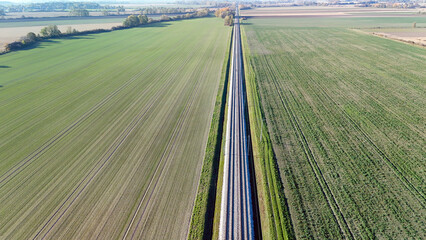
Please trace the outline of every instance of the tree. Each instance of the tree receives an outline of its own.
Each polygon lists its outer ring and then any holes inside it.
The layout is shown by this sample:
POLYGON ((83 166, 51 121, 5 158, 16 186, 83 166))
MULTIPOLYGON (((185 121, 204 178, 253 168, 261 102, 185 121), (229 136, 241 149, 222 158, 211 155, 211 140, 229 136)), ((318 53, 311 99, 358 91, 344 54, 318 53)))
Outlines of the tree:
POLYGON ((139 22, 139 24, 143 25, 148 24, 148 17, 146 15, 142 14, 138 16, 139 22))
POLYGON ((5 9, 0 9, 0 16, 5 16, 6 14, 4 10, 5 9))
POLYGON ((227 16, 224 18, 224 25, 227 26, 225 25, 229 26, 229 18, 231 17, 227 16))
POLYGON ((27 34, 25 38, 27 42, 35 42, 37 39, 37 37, 35 33, 31 32, 27 33, 27 34))
POLYGON ((117 10, 118 15, 120 15, 121 12, 125 12, 125 8, 123 6, 119 6, 118 5, 117 10))
POLYGON ((123 25, 125 27, 134 27, 139 25, 139 18, 134 15, 131 15, 129 16, 124 20, 123 25))
POLYGON ((66 32, 66 34, 72 34, 73 32, 73 28, 70 26, 68 26, 66 32))
POLYGON ((61 32, 56 25, 49 25, 48 27, 44 27, 40 32, 43 37, 56 37, 61 35, 61 32))
POLYGON ((209 15, 209 10, 207 9, 200 9, 202 10, 198 10, 196 13, 196 16, 199 17, 204 17, 209 15))
POLYGON ((104 9, 102 12, 103 16, 108 16, 111 14, 107 11, 109 10, 104 9))
POLYGON ((228 26, 232 26, 233 24, 233 16, 231 15, 229 15, 225 17, 224 20, 224 25, 228 26))
POLYGON ((160 21, 169 21, 170 19, 170 17, 166 15, 162 15, 160 18, 160 21))
POLYGON ((183 14, 183 18, 188 19, 192 18, 194 16, 192 14, 188 13, 184 15, 183 14))
POLYGON ((218 17, 225 18, 226 16, 233 15, 233 14, 229 7, 225 7, 227 8, 222 8, 215 11, 215 16, 218 17))
POLYGON ((181 20, 183 17, 183 15, 177 15, 173 17, 172 20, 181 20))
POLYGON ((70 11, 70 15, 73 16, 75 16, 86 17, 90 15, 89 11, 85 9, 73 9, 70 11))
POLYGON ((25 47, 25 46, 33 43, 37 41, 37 36, 32 32, 28 32, 27 35, 21 38, 20 45, 19 42, 14 45, 11 45, 13 49, 14 48, 18 48, 25 47))
POLYGON ((251 6, 249 5, 240 5, 242 4, 238 5, 240 10, 251 9, 251 6))
POLYGON ((19 49, 23 47, 22 43, 20 42, 11 42, 13 43, 6 44, 4 48, 6 52, 7 52, 19 49))

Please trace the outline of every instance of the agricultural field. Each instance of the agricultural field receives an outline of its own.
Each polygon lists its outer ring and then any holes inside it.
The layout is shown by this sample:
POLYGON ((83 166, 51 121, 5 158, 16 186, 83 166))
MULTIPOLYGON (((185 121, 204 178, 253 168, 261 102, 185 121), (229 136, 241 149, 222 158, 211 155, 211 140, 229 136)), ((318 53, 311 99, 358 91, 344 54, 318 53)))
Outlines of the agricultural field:
MULTIPOLYGON (((17 27, 10 27, 4 28, 0 27, 0 52, 2 51, 6 44, 16 41, 19 41, 21 38, 26 36, 30 31, 36 34, 40 34, 41 29, 49 25, 42 25, 44 26, 39 26, 17 27)), ((104 23, 84 24, 80 24, 66 23, 63 25, 57 25, 59 30, 64 33, 70 28, 75 29, 79 31, 84 31, 98 29, 110 29, 113 27, 122 25, 122 21, 118 22, 114 23, 104 23)))
POLYGON ((404 42, 411 43, 426 47, 426 28, 419 28, 415 27, 417 28, 377 28, 363 29, 361 30, 371 34, 383 37, 398 40, 404 42))
MULTIPOLYGON (((352 16, 321 16, 323 17, 303 16, 277 17, 256 17, 249 15, 244 11, 240 11, 248 18, 255 19, 257 26, 262 26, 266 28, 285 27, 309 28, 313 27, 334 28, 357 29, 380 28, 412 28, 414 22, 418 28, 426 28, 426 15, 417 15, 393 17, 366 16, 362 17, 354 15, 352 16)), ((252 22, 248 22, 245 24, 253 24, 252 22)))
POLYGON ((39 34, 41 29, 49 25, 57 25, 60 31, 65 32, 67 31, 68 27, 70 27, 79 31, 93 30, 96 29, 110 29, 115 26, 121 26, 125 18, 124 16, 121 17, 109 17, 87 18, 70 17, 64 18, 57 18, 35 19, 27 19, 5 20, 0 21, 0 51, 2 51, 5 44, 13 42, 18 40, 22 37, 26 36, 27 33, 32 32, 39 34))
MULTIPOLYGON (((0 20, 0 53, 6 44, 14 41, 18 41, 28 33, 33 32, 38 35, 43 27, 51 25, 57 25, 59 30, 62 32, 66 32, 69 27, 70 27, 79 31, 85 31, 99 29, 111 29, 112 27, 121 26, 128 15, 116 15, 112 16, 92 17, 56 17, 16 19, 0 20)), ((162 14, 150 14, 148 16, 154 19, 159 19, 162 14)), ((136 14, 140 14, 140 12, 128 12, 127 14, 133 13, 136 14)), ((167 14, 170 16, 175 16, 180 14, 167 14)))
MULTIPOLYGON (((370 7, 362 8, 350 6, 343 6, 337 7, 323 6, 325 7, 317 6, 312 7, 306 6, 299 7, 269 7, 248 9, 240 11, 243 15, 254 17, 330 17, 335 16, 348 17, 352 15, 356 15, 357 17, 366 16, 378 16, 382 17, 391 16, 393 17, 398 16, 411 16, 419 13, 419 9, 406 9, 384 8, 374 8, 370 7)), ((424 12, 421 9, 420 12, 424 12)))
POLYGON ((212 18, 205 18, 168 23, 160 23, 151 26, 42 42, 36 48, 9 53, 0 56, 0 171, 0 239, 17 239, 48 238, 55 239, 93 239, 142 238, 183 239, 187 236, 213 111, 231 29, 223 26, 223 21, 212 18))
MULTIPOLYGON (((248 18, 243 25, 247 47, 244 52, 247 63, 246 69, 252 69, 267 127, 272 143, 274 157, 278 164, 292 226, 297 239, 408 239, 426 239, 426 200, 425 131, 426 113, 424 109, 426 102, 426 49, 356 31, 349 28, 376 27, 383 26, 404 28, 411 27, 412 23, 425 27, 426 17, 352 17, 338 17, 262 17, 248 18)), ((272 238, 279 238, 278 233, 270 232, 272 238)))

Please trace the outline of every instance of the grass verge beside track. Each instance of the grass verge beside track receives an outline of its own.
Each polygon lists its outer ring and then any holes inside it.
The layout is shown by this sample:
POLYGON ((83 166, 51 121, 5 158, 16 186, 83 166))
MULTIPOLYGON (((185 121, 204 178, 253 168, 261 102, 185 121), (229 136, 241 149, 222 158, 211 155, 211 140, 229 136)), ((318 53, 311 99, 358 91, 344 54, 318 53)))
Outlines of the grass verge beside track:
POLYGON ((292 227, 285 197, 277 165, 275 160, 271 142, 264 119, 264 114, 261 105, 256 83, 255 74, 251 65, 250 56, 250 51, 248 46, 244 27, 241 27, 242 42, 246 85, 251 135, 254 162, 258 195, 262 233, 264 239, 293 239, 294 235, 292 227))
POLYGON ((221 80, 218 91, 215 104, 206 150, 195 203, 191 220, 191 224, 188 239, 202 239, 211 238, 213 233, 213 220, 216 209, 215 206, 217 191, 219 165, 222 153, 222 140, 224 132, 224 127, 226 99, 227 94, 230 62, 231 43, 232 35, 232 30, 230 30, 230 34, 228 42, 228 50, 223 63, 221 80))

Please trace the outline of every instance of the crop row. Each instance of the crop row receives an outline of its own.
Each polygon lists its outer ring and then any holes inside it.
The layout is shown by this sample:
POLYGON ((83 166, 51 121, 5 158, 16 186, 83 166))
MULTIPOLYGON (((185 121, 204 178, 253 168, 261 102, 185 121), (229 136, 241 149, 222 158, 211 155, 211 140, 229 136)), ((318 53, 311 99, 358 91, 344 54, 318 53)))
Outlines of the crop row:
MULTIPOLYGON (((226 104, 230 63, 231 41, 232 37, 228 37, 228 50, 225 56, 222 68, 222 73, 217 95, 208 138, 200 179, 197 191, 197 195, 192 213, 190 231, 189 229, 188 239, 201 239, 212 238, 213 232, 214 215, 221 211, 215 208, 217 195, 219 195, 217 189, 218 185, 219 165, 222 152, 222 144, 225 128, 225 110, 226 104)), ((232 30, 230 30, 230 36, 232 36, 232 30)))
POLYGON ((7 160, 0 163, 0 235, 7 238, 73 238, 78 239, 97 238, 153 238, 160 235, 172 239, 185 238, 187 234, 198 181, 222 66, 226 50, 227 30, 216 18, 175 23, 165 27, 126 30, 78 38, 43 43, 39 48, 4 55, 0 57, 0 65, 10 66, 2 69, 0 105, 0 123, 8 126, 0 129, 0 157, 7 160))
POLYGON ((253 24, 246 27, 252 62, 269 131, 280 170, 296 236, 304 238, 372 238, 376 237, 395 238, 419 237, 423 234, 421 229, 424 224, 425 187, 422 146, 425 140, 422 125, 425 117, 420 108, 424 103, 422 88, 425 73, 418 61, 426 58, 425 50, 341 29, 292 28, 278 27, 273 30, 256 26, 256 19, 253 24))
POLYGON ((293 239, 294 235, 283 189, 282 184, 272 148, 272 144, 264 120, 264 113, 260 103, 258 88, 256 84, 256 79, 251 60, 250 50, 247 43, 246 30, 242 27, 242 43, 244 59, 245 80, 250 126, 250 134, 253 145, 253 154, 256 182, 257 186, 260 217, 260 223, 262 231, 262 236, 267 239, 293 239))

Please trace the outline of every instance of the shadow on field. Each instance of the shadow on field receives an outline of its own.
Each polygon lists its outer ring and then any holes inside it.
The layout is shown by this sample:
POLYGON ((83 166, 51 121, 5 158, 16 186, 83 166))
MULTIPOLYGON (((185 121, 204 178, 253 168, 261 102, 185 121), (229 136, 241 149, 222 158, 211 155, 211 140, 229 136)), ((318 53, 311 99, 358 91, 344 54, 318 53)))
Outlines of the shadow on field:
MULTIPOLYGON (((97 29, 85 31, 81 32, 76 35, 63 35, 56 37, 50 37, 49 39, 43 38, 42 39, 24 47, 16 49, 9 51, 0 51, 0 55, 2 55, 6 54, 10 52, 30 50, 36 48, 45 48, 44 46, 40 46, 41 43, 49 43, 56 44, 61 43, 61 41, 57 41, 55 40, 65 39, 69 39, 73 40, 78 39, 94 39, 96 38, 92 36, 100 33, 105 33, 109 32, 125 30, 132 29, 130 28, 121 28, 117 29, 97 29)), ((154 23, 137 27, 134 28, 153 28, 166 27, 173 24, 166 22, 168 23, 162 22, 157 22, 159 23, 154 23)), ((184 19, 178 19, 180 20, 174 20, 176 21, 180 21, 184 19)))
MULTIPOLYGON (((45 39, 41 41, 40 40, 40 44, 42 42, 53 43, 57 44, 61 42, 59 41, 55 41, 55 39, 45 39)), ((58 37, 57 39, 59 39, 58 37)))
POLYGON ((46 47, 40 46, 41 43, 45 43, 58 44, 60 43, 60 41, 56 41, 49 39, 44 39, 46 40, 39 41, 32 44, 24 48, 20 49, 19 50, 19 51, 23 51, 30 50, 36 48, 44 48, 46 47))
MULTIPOLYGON (((151 28, 162 27, 166 27, 172 24, 169 23, 159 22, 160 23, 156 23, 145 25, 139 26, 135 28, 151 28)), ((179 20, 174 20, 175 22, 177 21, 181 21, 179 20)))
POLYGON ((252 25, 252 23, 242 22, 241 21, 240 25, 252 25))
POLYGON ((12 68, 10 66, 6 66, 0 65, 0 69, 3 68, 12 68))
MULTIPOLYGON (((209 180, 209 187, 207 200, 206 213, 204 217, 204 228, 203 235, 202 239, 212 239, 213 234, 215 209, 216 201, 218 179, 219 175, 219 171, 220 159, 222 151, 222 146, 224 130, 225 110, 227 102, 227 97, 229 76, 231 57, 229 56, 226 66, 226 72, 224 82, 223 92, 219 114, 219 123, 218 128, 216 133, 217 135, 214 151, 212 170, 212 174, 209 180)), ((231 52, 232 44, 229 44, 229 48, 228 51, 231 52)))
MULTIPOLYGON (((90 34, 85 35, 83 34, 84 35, 74 36, 63 37, 60 39, 96 39, 93 37, 87 36, 90 34)), ((94 33, 89 33, 92 34, 94 33)))

